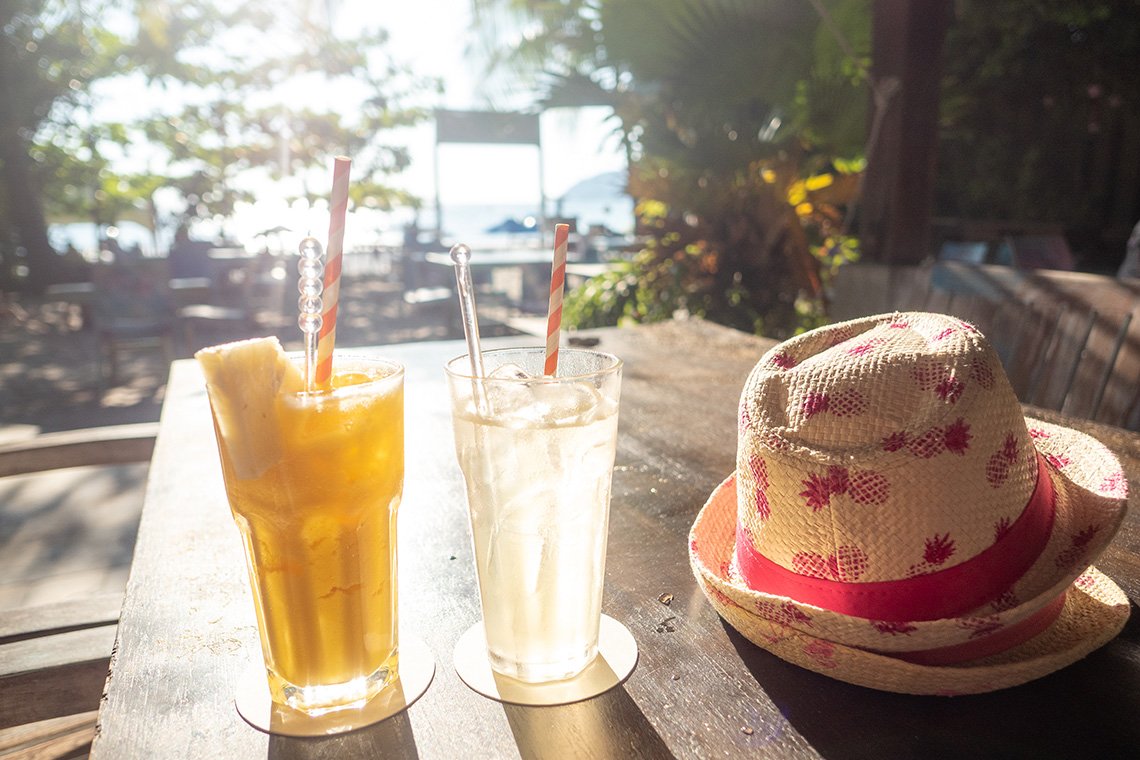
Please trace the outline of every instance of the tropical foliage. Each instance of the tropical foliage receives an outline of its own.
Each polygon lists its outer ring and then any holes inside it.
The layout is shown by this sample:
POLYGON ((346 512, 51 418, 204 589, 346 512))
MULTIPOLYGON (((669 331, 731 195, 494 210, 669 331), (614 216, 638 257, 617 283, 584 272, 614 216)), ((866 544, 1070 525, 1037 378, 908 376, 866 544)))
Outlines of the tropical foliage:
MULTIPOLYGON (((598 283, 571 298, 570 312, 589 322, 652 318, 670 313, 666 306, 650 308, 655 298, 672 308, 687 308, 737 325, 760 324, 775 336, 793 324, 808 325, 822 302, 800 277, 813 266, 802 247, 774 245, 779 228, 796 238, 795 225, 770 202, 783 197, 788 183, 770 187, 767 206, 756 205, 765 190, 754 178, 791 164, 799 179, 836 173, 838 158, 864 155, 872 3, 866 0, 572 0, 556 3, 521 0, 475 0, 484 7, 527 13, 516 47, 499 51, 499 59, 528 64, 534 80, 548 86, 550 104, 599 103, 611 106, 629 145, 632 191, 661 217, 646 217, 645 233, 665 225, 674 243, 653 236, 624 273, 610 275, 621 291, 613 295, 598 283), (724 236, 745 225, 756 231, 751 235, 724 236), (742 202, 739 192, 751 182, 752 201, 742 202), (690 253, 675 257, 676 244, 690 253)), ((1133 0, 956 0, 942 55, 944 71, 935 201, 936 216, 1018 223, 1047 222, 1064 228, 1078 251, 1087 245, 1092 269, 1114 267, 1140 208, 1135 180, 1140 152, 1140 83, 1134 69, 1140 57, 1140 5, 1133 0)), ((799 217, 825 286, 827 261, 852 256, 856 247, 843 234, 853 216, 849 197, 831 199, 844 214, 844 223, 817 227, 818 215, 799 217)))
POLYGON ((744 330, 770 335, 787 335, 825 323, 824 294, 838 266, 858 259, 858 240, 844 233, 841 206, 851 199, 859 174, 837 172, 797 180, 791 167, 781 173, 758 161, 726 197, 709 200, 720 205, 717 213, 686 219, 674 219, 663 201, 643 200, 636 209, 641 225, 649 233, 644 246, 629 260, 612 262, 611 269, 568 294, 564 313, 566 321, 581 328, 669 319, 680 312, 696 315, 744 330), (726 266, 729 245, 747 250, 776 252, 767 267, 745 261, 726 266), (785 273, 790 286, 759 288, 753 283, 764 283, 774 269, 790 264, 803 266, 785 273), (729 228, 714 227, 719 219, 734 220, 729 228), (773 237, 755 237, 759 231, 773 237))
POLYGON ((826 278, 836 258, 853 258, 858 246, 845 233, 843 210, 857 186, 855 159, 863 152, 865 109, 864 66, 869 46, 869 0, 846 0, 818 6, 858 53, 845 52, 813 4, 799 0, 574 0, 564 3, 524 2, 476 2, 487 13, 512 9, 529 20, 511 57, 499 56, 547 88, 546 105, 601 103, 611 106, 630 155, 630 193, 637 199, 638 229, 646 241, 631 261, 569 297, 565 315, 583 326, 663 319, 682 309, 732 326, 780 337, 816 324, 825 310, 826 278), (808 202, 803 180, 832 187, 817 203, 808 202))
POLYGON ((10 274, 14 260, 28 267, 33 287, 51 282, 59 263, 45 232, 47 220, 109 222, 133 218, 154 230, 194 219, 224 220, 251 192, 241 177, 301 175, 341 151, 354 157, 354 192, 357 202, 385 206, 409 200, 388 185, 386 178, 409 164, 405 149, 386 146, 378 138, 386 129, 416 123, 428 114, 408 104, 410 95, 439 85, 419 79, 385 54, 386 32, 356 27, 350 37, 333 33, 333 3, 314 0, 166 0, 7 0, 0 11, 0 88, 4 104, 0 121, 0 276, 10 274), (109 119, 99 112, 99 88, 124 82, 139 92, 140 113, 109 119), (335 89, 344 96, 340 105, 323 107, 297 102, 296 92, 335 89), (160 192, 166 199, 164 217, 155 198, 160 192))
POLYGON ((937 176, 936 210, 939 215, 975 219, 1050 221, 1071 230, 1100 230, 1112 224, 1125 226, 1123 236, 1140 215, 1140 197, 1135 180, 1140 152, 1140 78, 1135 75, 1140 53, 1140 4, 1130 0, 959 0, 945 43, 942 119, 937 176))

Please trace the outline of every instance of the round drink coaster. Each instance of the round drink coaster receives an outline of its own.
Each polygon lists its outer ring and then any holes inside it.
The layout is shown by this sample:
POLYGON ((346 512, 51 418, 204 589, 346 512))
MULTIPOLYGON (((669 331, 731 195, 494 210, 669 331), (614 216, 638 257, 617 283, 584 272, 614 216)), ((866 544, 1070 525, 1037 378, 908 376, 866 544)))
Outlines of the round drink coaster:
POLYGON ((240 715, 253 727, 271 734, 300 737, 317 737, 337 734, 365 727, 389 718, 406 709, 424 694, 434 677, 435 663, 430 650, 421 638, 401 635, 399 649, 398 678, 362 706, 337 710, 315 716, 275 703, 271 699, 264 665, 260 662, 252 664, 240 678, 235 695, 235 704, 240 715))
POLYGON ((477 623, 461 636, 455 647, 454 662, 457 673, 467 686, 486 697, 505 703, 536 706, 548 706, 574 703, 599 695, 625 681, 633 671, 638 658, 637 645, 632 635, 625 626, 606 615, 601 615, 598 656, 578 675, 569 679, 543 683, 528 683, 494 672, 487 658, 483 622, 477 623))

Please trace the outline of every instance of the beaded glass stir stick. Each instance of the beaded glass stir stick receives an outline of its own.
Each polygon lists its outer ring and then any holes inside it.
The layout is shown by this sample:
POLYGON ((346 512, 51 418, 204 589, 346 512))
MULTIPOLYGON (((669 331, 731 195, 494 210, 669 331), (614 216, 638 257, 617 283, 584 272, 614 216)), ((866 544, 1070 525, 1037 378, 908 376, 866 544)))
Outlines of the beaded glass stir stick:
POLYGON ((299 310, 298 324, 305 336, 305 378, 306 390, 312 392, 316 390, 316 369, 319 334, 322 324, 322 299, 324 266, 322 262, 322 249, 320 243, 312 237, 306 237, 299 245, 300 259, 298 263, 298 272, 300 276, 298 288, 300 294, 298 302, 299 310))

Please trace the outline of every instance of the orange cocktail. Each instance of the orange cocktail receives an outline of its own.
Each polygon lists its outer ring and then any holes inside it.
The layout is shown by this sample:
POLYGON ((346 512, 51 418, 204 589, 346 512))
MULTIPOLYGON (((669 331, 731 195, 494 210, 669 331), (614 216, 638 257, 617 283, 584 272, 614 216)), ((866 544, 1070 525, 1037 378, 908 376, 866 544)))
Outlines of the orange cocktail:
POLYGON ((228 409, 216 402, 213 384, 210 393, 228 499, 244 540, 272 699, 295 708, 316 713, 363 702, 395 678, 397 661, 396 519, 403 483, 403 369, 397 364, 371 359, 338 358, 330 389, 309 393, 283 383, 270 404, 259 410, 237 403, 228 409), (264 436, 275 436, 266 449, 261 446, 264 436), (226 415, 245 418, 240 424, 226 415))

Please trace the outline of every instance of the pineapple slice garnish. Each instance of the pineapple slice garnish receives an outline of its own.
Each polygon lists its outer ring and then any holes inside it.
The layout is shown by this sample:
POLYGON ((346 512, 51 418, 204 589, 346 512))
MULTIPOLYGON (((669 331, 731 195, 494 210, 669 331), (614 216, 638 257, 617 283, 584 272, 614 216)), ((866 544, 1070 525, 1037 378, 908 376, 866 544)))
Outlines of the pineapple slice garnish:
POLYGON ((276 337, 267 337, 240 341, 202 349, 195 354, 206 378, 208 393, 223 440, 238 478, 247 479, 259 477, 282 458, 284 450, 277 410, 277 396, 304 390, 303 372, 295 363, 289 360, 276 337))

